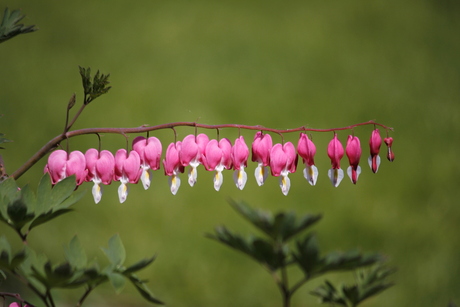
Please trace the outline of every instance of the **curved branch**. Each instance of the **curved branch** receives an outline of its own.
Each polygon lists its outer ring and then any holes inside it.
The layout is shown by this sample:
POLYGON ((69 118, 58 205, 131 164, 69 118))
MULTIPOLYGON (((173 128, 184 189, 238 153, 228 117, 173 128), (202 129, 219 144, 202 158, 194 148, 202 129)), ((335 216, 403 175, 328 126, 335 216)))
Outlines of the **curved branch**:
POLYGON ((70 138, 81 135, 106 133, 115 134, 122 134, 143 133, 156 130, 167 129, 172 129, 176 127, 187 126, 205 129, 211 129, 232 128, 270 132, 280 134, 296 132, 304 132, 308 131, 313 132, 327 132, 345 130, 349 130, 359 126, 370 125, 380 126, 388 131, 389 130, 393 131, 393 128, 384 125, 373 121, 369 121, 344 127, 336 128, 320 129, 308 128, 304 126, 291 129, 277 129, 264 127, 259 125, 253 126, 233 124, 212 125, 200 124, 193 122, 177 122, 164 124, 153 126, 144 126, 133 128, 89 128, 70 131, 57 136, 48 142, 17 170, 9 177, 17 179, 21 176, 49 152, 55 148, 60 142, 67 138, 70 138))

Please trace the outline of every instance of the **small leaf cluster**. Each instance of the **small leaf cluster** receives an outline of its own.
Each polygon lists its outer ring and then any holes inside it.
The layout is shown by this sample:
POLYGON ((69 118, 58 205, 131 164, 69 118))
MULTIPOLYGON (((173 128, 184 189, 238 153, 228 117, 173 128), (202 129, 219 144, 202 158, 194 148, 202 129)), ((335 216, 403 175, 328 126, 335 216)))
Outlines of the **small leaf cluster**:
MULTIPOLYGON (((339 271, 349 271, 383 262, 383 257, 377 253, 365 253, 355 250, 344 252, 333 251, 324 255, 320 252, 315 233, 309 233, 302 238, 301 234, 321 219, 321 215, 308 214, 298 218, 294 212, 281 212, 275 215, 268 211, 256 210, 242 202, 229 201, 232 207, 254 226, 263 232, 264 236, 251 235, 247 238, 231 231, 224 226, 216 227, 215 234, 208 234, 207 236, 243 253, 249 256, 268 270, 274 278, 282 294, 284 306, 289 306, 289 302, 292 296, 300 287, 313 278, 327 273, 339 271), (303 277, 290 288, 286 269, 290 266, 297 266, 303 273, 303 277), (289 244, 291 240, 295 240, 294 244, 289 244)), ((364 281, 362 285, 369 285, 368 292, 363 292, 368 296, 361 296, 362 299, 382 291, 388 287, 376 288, 369 287, 381 281, 377 271, 375 278, 369 275, 362 275, 364 281), (378 289, 381 291, 372 291, 378 289)))
POLYGON ((85 191, 75 191, 76 187, 75 178, 72 176, 65 179, 52 186, 49 176, 45 173, 39 184, 35 195, 28 185, 20 189, 11 177, 0 184, 0 220, 10 227, 15 230, 25 244, 24 248, 18 252, 14 253, 8 240, 5 236, 0 237, 0 273, 5 276, 4 271, 9 273, 25 283, 42 301, 47 306, 55 306, 50 290, 57 288, 64 288, 68 289, 84 287, 85 290, 79 302, 79 307, 91 291, 99 285, 106 282, 110 282, 118 294, 123 289, 128 279, 138 291, 147 301, 157 304, 164 304, 159 299, 155 298, 146 285, 146 281, 139 278, 136 273, 149 265, 154 261, 155 257, 143 259, 129 266, 124 266, 126 251, 119 236, 115 235, 108 241, 108 247, 102 249, 108 260, 108 265, 102 268, 95 260, 89 261, 83 248, 76 236, 64 247, 65 261, 54 265, 44 254, 37 254, 27 243, 27 237, 31 230, 60 216, 71 211, 69 207, 75 203, 84 195, 85 191))
POLYGON ((5 8, 5 9, 2 21, 0 25, 0 43, 12 38, 20 34, 25 34, 39 30, 33 25, 29 26, 25 26, 18 23, 26 16, 21 14, 20 10, 16 10, 10 11, 9 8, 5 8))
POLYGON ((84 92, 84 104, 86 105, 98 97, 108 92, 112 87, 107 85, 111 82, 108 81, 110 74, 101 74, 98 70, 91 81, 91 68, 84 68, 79 66, 80 75, 81 75, 84 92))
POLYGON ((50 179, 48 174, 45 174, 40 181, 36 195, 28 185, 20 189, 17 185, 13 178, 9 178, 0 184, 0 220, 15 230, 20 236, 23 241, 26 241, 27 237, 31 230, 38 226, 50 221, 61 215, 73 211, 69 207, 77 202, 84 195, 85 190, 74 192, 76 188, 75 177, 71 176, 58 183, 52 188, 50 179))
POLYGON ((356 279, 356 283, 352 285, 342 285, 339 287, 335 287, 330 281, 326 280, 324 284, 311 292, 311 294, 319 297, 321 303, 330 303, 336 305, 348 307, 354 307, 366 299, 383 291, 394 285, 394 283, 387 281, 387 277, 395 272, 395 268, 390 268, 382 264, 378 264, 367 269, 363 269, 358 271, 355 278, 356 279))

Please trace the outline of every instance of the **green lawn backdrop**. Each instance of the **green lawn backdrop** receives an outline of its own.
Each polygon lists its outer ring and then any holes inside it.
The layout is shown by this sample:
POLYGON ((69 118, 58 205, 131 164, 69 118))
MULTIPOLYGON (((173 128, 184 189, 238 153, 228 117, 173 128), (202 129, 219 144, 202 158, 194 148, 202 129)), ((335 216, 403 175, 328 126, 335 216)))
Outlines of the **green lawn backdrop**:
MULTIPOLYGON (((75 207, 76 211, 39 228, 30 237, 30 244, 56 261, 63 260, 63 247, 76 233, 91 257, 104 258, 100 249, 115 232, 120 235, 128 251, 127 263, 156 254, 156 262, 138 275, 150 280, 149 286, 158 297, 172 306, 280 306, 279 293, 267 272, 245 256, 205 238, 220 223, 245 234, 252 230, 229 206, 226 198, 242 199, 254 206, 275 211, 294 210, 300 214, 323 213, 325 218, 314 227, 323 251, 358 249, 385 253, 398 271, 392 278, 397 285, 362 305, 369 307, 398 306, 446 306, 451 299, 460 305, 460 193, 459 185, 460 93, 460 7, 458 2, 446 0, 370 1, 101 1, 11 1, 0 7, 20 8, 27 16, 23 23, 38 25, 39 32, 20 36, 0 45, 0 131, 12 140, 1 153, 10 174, 44 144, 63 130, 66 103, 73 93, 83 99, 78 65, 111 74, 111 91, 88 107, 74 127, 132 127, 180 121, 195 121, 206 124, 236 124, 259 125, 280 129, 298 127, 329 128, 345 126, 374 119, 394 128, 395 163, 383 160, 378 174, 374 175, 367 166, 367 143, 372 127, 361 127, 354 130, 363 143, 362 174, 356 187, 346 177, 338 188, 332 188, 326 170, 331 166, 325 149, 333 133, 312 134, 318 149, 316 162, 320 172, 317 187, 308 186, 300 170, 290 176, 292 184, 289 196, 282 195, 276 178, 270 178, 264 186, 258 187, 253 178, 254 162, 248 166, 249 181, 242 192, 235 188, 229 171, 224 173, 224 185, 219 193, 212 188, 212 175, 200 167, 197 186, 190 188, 185 181, 176 196, 171 195, 163 170, 155 172, 151 188, 145 192, 140 185, 132 186, 126 203, 118 204, 116 183, 106 187, 101 203, 93 204, 90 183, 83 186, 89 192, 75 207)), ((138 306, 146 304, 129 284, 119 296, 107 285, 95 291, 87 301, 88 306, 138 306)), ((318 278, 294 295, 293 307, 314 306, 318 303, 308 292, 324 281, 318 278)), ((19 180, 19 184, 36 186, 46 163, 44 158, 19 180)), ((84 151, 98 145, 95 135, 70 140, 70 149, 84 151)), ((114 151, 125 146, 124 137, 104 134, 102 148, 114 151)), ((75 302, 75 291, 56 292, 60 305, 75 302)), ((175 139, 171 129, 150 134, 161 138, 164 148, 175 139)), ((0 232, 11 238, 18 249, 21 244, 4 225, 0 225, 0 232)), ((239 131, 224 128, 219 135, 235 140, 239 131)), ((350 280, 351 273, 327 276, 334 281, 350 280)), ((194 132, 192 128, 177 128, 178 138, 194 132)), ((252 142, 253 131, 240 131, 248 143, 252 142)), ((0 289, 11 289, 12 279, 0 283, 0 289)), ((298 133, 286 135, 286 140, 297 142, 298 133)), ((348 132, 339 132, 339 139, 344 143, 348 132)), ((215 131, 199 131, 214 137, 215 131)))

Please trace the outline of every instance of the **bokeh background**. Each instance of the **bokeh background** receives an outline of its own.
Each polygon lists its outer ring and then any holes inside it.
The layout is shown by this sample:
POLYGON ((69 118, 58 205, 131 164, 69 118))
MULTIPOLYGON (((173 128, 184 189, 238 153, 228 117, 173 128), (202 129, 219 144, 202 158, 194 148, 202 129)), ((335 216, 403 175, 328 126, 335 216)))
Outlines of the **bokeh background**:
MULTIPOLYGON (((75 124, 74 129, 94 127, 132 127, 180 121, 195 121, 206 124, 235 124, 258 125, 281 129, 305 126, 316 128, 334 128, 374 119, 395 129, 393 135, 396 160, 392 164, 383 158, 378 174, 373 174, 367 166, 367 143, 373 126, 354 129, 365 148, 362 160, 363 172, 356 186, 347 177, 338 188, 333 188, 326 175, 330 164, 325 149, 333 133, 314 133, 313 137, 318 149, 316 161, 320 173, 317 186, 311 187, 302 176, 302 165, 290 176, 292 185, 289 196, 282 195, 275 177, 259 188, 253 179, 254 163, 249 164, 249 181, 243 191, 236 190, 228 170, 220 193, 212 188, 212 175, 200 167, 198 183, 191 189, 185 181, 176 196, 172 196, 162 170, 155 173, 151 188, 145 192, 141 185, 132 186, 127 202, 118 204, 117 182, 106 188, 101 203, 94 205, 89 183, 82 186, 89 191, 75 207, 75 211, 35 230, 29 238, 31 246, 46 253, 54 262, 63 261, 63 247, 76 233, 90 257, 105 261, 101 249, 113 234, 120 234, 128 253, 127 264, 157 254, 156 262, 138 275, 149 280, 149 288, 170 306, 280 306, 279 292, 269 274, 249 258, 204 237, 221 223, 243 234, 253 231, 227 203, 228 198, 245 201, 255 207, 276 211, 293 210, 299 214, 322 213, 325 218, 314 227, 323 251, 358 249, 384 253, 398 270, 391 278, 397 285, 362 306, 446 306, 451 299, 460 305, 460 194, 458 174, 460 163, 458 157, 460 134, 460 4, 454 0, 362 1, 101 1, 11 1, 0 7, 20 8, 27 16, 23 23, 38 25, 39 32, 20 36, 0 45, 0 131, 12 140, 1 153, 10 174, 44 144, 63 130, 66 104, 73 93, 83 99, 78 65, 111 74, 112 88, 108 94, 94 101, 75 124)), ((87 306, 141 306, 146 304, 129 284, 119 296, 107 284, 96 290, 87 300, 87 306)), ((308 292, 324 281, 320 277, 294 295, 293 306, 315 306, 318 302, 308 292)), ((20 185, 30 184, 36 188, 46 162, 44 158, 19 180, 20 185)), ((70 149, 83 151, 98 145, 96 136, 83 136, 70 140, 70 149)), ((124 137, 104 134, 101 147, 113 151, 126 146, 124 137)), ((77 291, 55 291, 60 305, 74 304, 77 291)), ((166 130, 151 133, 162 140, 164 148, 175 139, 173 131, 166 130)), ((10 230, 1 224, 0 229, 19 249, 21 244, 10 230)), ((352 281, 352 273, 327 275, 333 281, 352 281)), ((235 129, 223 129, 220 135, 234 140, 239 134, 235 129)), ((193 132, 193 128, 176 128, 179 139, 193 132)), ((250 144, 254 131, 240 131, 250 144)), ((1 289, 11 289, 13 280, 0 283, 1 289)), ((297 142, 298 133, 286 135, 286 140, 297 142)), ((339 132, 339 137, 344 144, 348 132, 339 132)), ((215 131, 204 131, 210 136, 215 138, 215 131)))

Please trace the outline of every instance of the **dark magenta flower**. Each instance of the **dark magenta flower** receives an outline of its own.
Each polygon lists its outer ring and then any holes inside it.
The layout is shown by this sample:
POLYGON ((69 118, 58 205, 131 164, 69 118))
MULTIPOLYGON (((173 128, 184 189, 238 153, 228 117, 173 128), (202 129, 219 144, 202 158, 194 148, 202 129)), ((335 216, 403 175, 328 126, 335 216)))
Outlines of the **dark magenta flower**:
POLYGON ((214 139, 209 141, 205 149, 205 155, 203 161, 205 166, 208 171, 216 171, 214 179, 213 178, 215 191, 219 191, 219 190, 223 182, 222 170, 227 169, 232 169, 232 156, 231 158, 232 147, 231 142, 227 138, 223 138, 219 141, 214 139))
POLYGON ((294 173, 296 170, 297 162, 298 158, 295 147, 291 142, 286 142, 283 146, 279 143, 274 145, 271 150, 270 155, 270 162, 271 174, 276 177, 280 177, 279 180, 279 184, 283 194, 286 195, 288 194, 290 187, 290 180, 288 176, 289 173, 294 173))
POLYGON ((268 167, 270 164, 270 153, 273 146, 272 143, 272 139, 269 134, 265 134, 260 131, 255 134, 254 140, 252 144, 252 161, 259 163, 255 170, 255 175, 256 181, 259 186, 263 185, 265 181, 268 176, 268 167))
POLYGON ((312 141, 308 137, 305 133, 301 133, 297 148, 297 152, 302 159, 305 165, 305 168, 303 172, 304 176, 311 185, 315 185, 317 180, 318 174, 318 170, 314 162, 314 156, 316 153, 316 147, 312 141))
POLYGON ((85 181, 87 174, 85 157, 83 153, 79 151, 74 151, 69 154, 63 150, 55 150, 49 156, 47 165, 45 167, 44 171, 50 174, 51 181, 53 185, 67 177, 74 175, 76 176, 76 184, 79 185, 85 181))
POLYGON ((382 141, 382 139, 379 132, 379 129, 375 129, 372 133, 369 141, 370 151, 370 155, 368 159, 368 162, 371 169, 374 173, 377 173, 380 163, 380 161, 379 152, 382 141))
POLYGON ((236 139, 234 144, 232 148, 232 154, 233 168, 235 171, 233 177, 235 183, 238 189, 242 190, 246 183, 247 179, 247 175, 244 169, 247 165, 247 161, 249 156, 249 149, 244 140, 243 136, 236 139))
POLYGON ((129 190, 127 183, 137 183, 142 173, 140 156, 137 152, 133 150, 128 153, 125 149, 119 149, 115 155, 115 163, 114 180, 122 182, 118 190, 119 198, 121 204, 126 200, 129 190))
POLYGON ((355 185, 361 172, 361 167, 360 169, 359 163, 362 152, 359 138, 351 135, 349 135, 347 140, 346 153, 349 160, 350 165, 347 170, 347 173, 349 177, 355 185))
POLYGON ((180 154, 180 159, 181 163, 184 167, 188 165, 192 166, 190 167, 188 174, 188 181, 190 186, 194 186, 197 180, 197 167, 203 163, 202 157, 204 156, 206 146, 209 141, 208 135, 204 134, 200 134, 198 135, 188 135, 183 139, 180 154))
POLYGON ((102 186, 100 184, 108 185, 112 182, 114 175, 115 160, 113 155, 110 151, 104 150, 100 152, 96 149, 92 148, 86 151, 85 156, 86 162, 86 166, 88 173, 85 181, 93 181, 94 183, 92 190, 93 197, 96 204, 100 202, 102 196, 103 190, 102 186))
POLYGON ((142 136, 137 136, 133 141, 133 150, 139 154, 141 162, 142 173, 140 178, 143 184, 144 189, 148 189, 150 185, 151 181, 151 170, 157 170, 160 168, 160 164, 162 151, 162 145, 158 138, 154 137, 150 137, 147 139, 142 136))
POLYGON ((168 182, 170 187, 171 193, 175 196, 181 184, 179 174, 184 172, 184 167, 180 161, 180 154, 182 145, 180 141, 175 142, 177 143, 171 143, 168 147, 166 151, 165 158, 163 161, 165 175, 169 176, 168 182))
POLYGON ((393 152, 392 149, 393 138, 391 137, 386 137, 388 138, 384 138, 384 141, 387 146, 387 159, 391 162, 393 162, 395 157, 393 152))
POLYGON ((328 175, 330 179, 333 186, 337 188, 344 176, 343 171, 340 167, 340 161, 344 154, 344 149, 342 145, 338 139, 336 133, 334 133, 334 138, 330 142, 327 149, 328 155, 331 160, 332 168, 328 171, 328 175))

